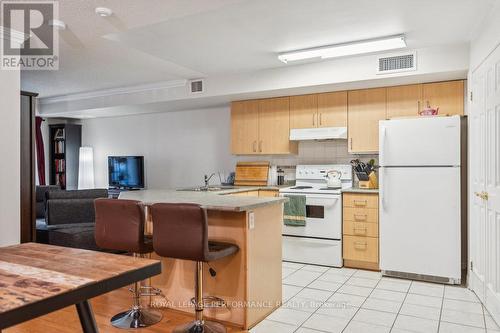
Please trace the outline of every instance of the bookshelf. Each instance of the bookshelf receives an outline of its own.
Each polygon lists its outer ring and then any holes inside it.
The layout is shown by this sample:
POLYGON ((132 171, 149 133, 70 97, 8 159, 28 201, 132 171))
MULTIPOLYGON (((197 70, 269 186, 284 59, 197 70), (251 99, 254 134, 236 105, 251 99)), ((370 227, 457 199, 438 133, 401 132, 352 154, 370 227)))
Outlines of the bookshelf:
POLYGON ((79 148, 81 147, 81 125, 73 124, 55 124, 49 126, 50 138, 50 184, 54 185, 58 185, 63 189, 73 190, 77 189, 78 181, 79 148))

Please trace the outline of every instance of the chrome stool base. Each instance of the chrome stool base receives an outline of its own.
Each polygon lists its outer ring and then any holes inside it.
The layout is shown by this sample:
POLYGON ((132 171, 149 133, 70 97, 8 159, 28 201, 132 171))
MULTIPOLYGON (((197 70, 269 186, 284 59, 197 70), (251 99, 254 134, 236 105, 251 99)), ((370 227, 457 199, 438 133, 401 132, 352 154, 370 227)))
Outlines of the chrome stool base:
POLYGON ((205 321, 199 322, 201 321, 194 321, 184 325, 178 326, 171 332, 175 333, 226 333, 227 331, 225 327, 221 324, 216 322, 210 321, 205 321))
POLYGON ((129 329, 142 328, 150 326, 155 324, 161 321, 162 317, 162 313, 158 311, 146 308, 134 307, 133 309, 120 313, 112 317, 111 322, 112 326, 122 329, 129 329))

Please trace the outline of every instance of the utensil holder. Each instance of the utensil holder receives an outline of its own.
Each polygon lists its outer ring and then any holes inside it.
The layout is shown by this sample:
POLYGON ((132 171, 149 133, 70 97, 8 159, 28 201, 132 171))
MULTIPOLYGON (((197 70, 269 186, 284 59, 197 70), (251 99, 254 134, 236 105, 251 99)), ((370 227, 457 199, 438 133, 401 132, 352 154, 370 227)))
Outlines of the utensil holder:
POLYGON ((377 189, 378 187, 378 179, 375 173, 375 172, 372 171, 369 175, 369 180, 367 181, 359 181, 359 188, 370 189, 377 189))

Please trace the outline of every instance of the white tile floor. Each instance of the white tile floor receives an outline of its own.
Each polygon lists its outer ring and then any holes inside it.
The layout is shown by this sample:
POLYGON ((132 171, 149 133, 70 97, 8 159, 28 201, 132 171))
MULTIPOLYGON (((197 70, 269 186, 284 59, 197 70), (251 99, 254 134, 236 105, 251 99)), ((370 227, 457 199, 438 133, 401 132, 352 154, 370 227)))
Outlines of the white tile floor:
POLYGON ((325 332, 338 333, 342 332, 349 333, 438 333, 500 333, 500 329, 473 293, 465 288, 382 277, 380 273, 346 268, 337 269, 283 262, 283 306, 249 332, 254 333, 318 333, 325 332))

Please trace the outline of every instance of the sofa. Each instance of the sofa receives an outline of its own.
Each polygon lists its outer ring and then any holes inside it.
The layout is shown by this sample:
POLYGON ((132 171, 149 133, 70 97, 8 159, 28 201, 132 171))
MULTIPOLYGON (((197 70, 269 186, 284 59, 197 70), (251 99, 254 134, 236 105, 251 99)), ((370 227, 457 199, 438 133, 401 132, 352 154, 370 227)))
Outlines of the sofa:
POLYGON ((95 243, 94 230, 95 232, 95 211, 94 200, 98 198, 108 198, 108 191, 105 189, 81 190, 67 191, 52 189, 45 190, 45 218, 44 223, 37 222, 37 241, 53 245, 93 250, 100 250, 95 243))
POLYGON ((61 191, 60 186, 56 185, 41 185, 36 187, 36 205, 35 203, 36 211, 36 236, 37 242, 42 243, 48 243, 48 236, 45 219, 46 199, 46 193, 50 191, 61 191))

